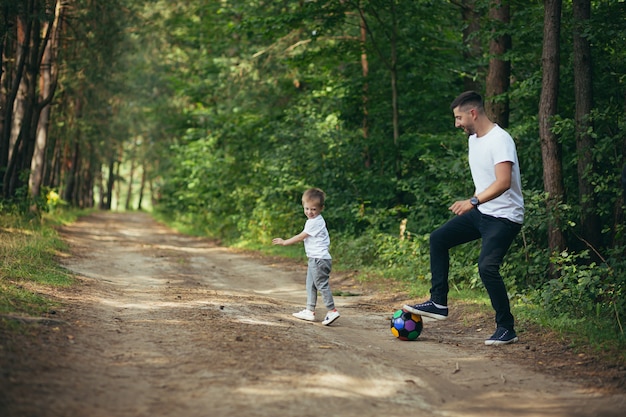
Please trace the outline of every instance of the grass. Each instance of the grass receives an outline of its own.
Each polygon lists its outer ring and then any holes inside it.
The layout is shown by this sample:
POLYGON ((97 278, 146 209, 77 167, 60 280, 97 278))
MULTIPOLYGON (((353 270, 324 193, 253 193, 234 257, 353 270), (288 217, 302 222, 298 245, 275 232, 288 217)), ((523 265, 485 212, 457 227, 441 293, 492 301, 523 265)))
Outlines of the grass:
POLYGON ((73 284, 74 280, 68 272, 59 266, 55 258, 58 252, 64 250, 65 246, 54 229, 55 226, 72 222, 78 217, 78 212, 65 212, 41 217, 16 214, 9 212, 2 212, 0 216, 0 258, 2 262, 0 266, 0 314, 40 315, 55 306, 54 302, 42 293, 46 287, 66 287, 73 284))
POLYGON ((540 306, 518 302, 513 304, 512 308, 517 321, 523 323, 530 323, 560 335, 564 340, 568 340, 572 349, 587 349, 612 356, 617 363, 626 363, 626 337, 620 328, 616 326, 614 317, 595 317, 573 318, 566 313, 557 315, 548 311, 540 306))

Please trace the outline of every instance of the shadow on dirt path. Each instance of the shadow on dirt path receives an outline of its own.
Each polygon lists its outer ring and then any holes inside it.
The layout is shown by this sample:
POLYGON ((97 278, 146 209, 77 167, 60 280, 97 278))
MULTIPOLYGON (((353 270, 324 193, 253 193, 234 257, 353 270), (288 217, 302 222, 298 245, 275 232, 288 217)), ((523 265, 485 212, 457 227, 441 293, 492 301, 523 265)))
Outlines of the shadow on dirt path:
POLYGON ((346 417, 427 415, 436 416, 622 416, 626 407, 626 393, 592 390, 588 385, 547 375, 508 359, 523 350, 524 346, 488 347, 481 343, 489 331, 459 331, 438 323, 425 323, 424 332, 416 342, 400 342, 389 332, 389 316, 401 303, 384 303, 374 294, 336 298, 342 316, 332 327, 296 320, 290 315, 305 304, 304 266, 287 265, 232 252, 203 239, 179 235, 141 213, 95 213, 60 231, 72 249, 60 262, 80 278, 81 286, 52 294, 64 304, 51 324, 39 327, 26 345, 3 343, 0 380, 0 416, 106 417, 305 416, 332 415, 346 417))

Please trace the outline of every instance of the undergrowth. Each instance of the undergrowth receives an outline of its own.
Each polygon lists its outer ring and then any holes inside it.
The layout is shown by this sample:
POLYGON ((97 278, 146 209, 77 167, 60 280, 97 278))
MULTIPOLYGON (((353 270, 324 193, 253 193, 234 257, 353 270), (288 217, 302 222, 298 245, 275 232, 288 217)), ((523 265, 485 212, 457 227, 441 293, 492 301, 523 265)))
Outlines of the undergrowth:
POLYGON ((71 275, 66 270, 59 266, 55 258, 58 252, 65 249, 65 245, 54 230, 54 226, 70 222, 76 219, 77 212, 60 212, 52 214, 46 214, 42 216, 5 211, 0 214, 0 258, 2 262, 0 266, 0 314, 14 314, 37 315, 44 313, 55 304, 40 292, 43 287, 64 287, 72 285, 74 281, 71 275))

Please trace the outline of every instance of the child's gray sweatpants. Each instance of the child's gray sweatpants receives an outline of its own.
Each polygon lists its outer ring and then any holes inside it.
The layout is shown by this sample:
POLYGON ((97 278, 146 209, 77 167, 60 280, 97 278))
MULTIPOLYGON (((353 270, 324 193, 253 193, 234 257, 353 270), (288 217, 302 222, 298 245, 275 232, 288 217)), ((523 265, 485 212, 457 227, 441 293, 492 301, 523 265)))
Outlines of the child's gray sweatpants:
POLYGON ((317 300, 317 291, 321 293, 323 301, 328 311, 335 309, 334 301, 330 287, 329 278, 332 267, 332 259, 309 258, 306 282, 307 298, 307 310, 315 311, 317 300))

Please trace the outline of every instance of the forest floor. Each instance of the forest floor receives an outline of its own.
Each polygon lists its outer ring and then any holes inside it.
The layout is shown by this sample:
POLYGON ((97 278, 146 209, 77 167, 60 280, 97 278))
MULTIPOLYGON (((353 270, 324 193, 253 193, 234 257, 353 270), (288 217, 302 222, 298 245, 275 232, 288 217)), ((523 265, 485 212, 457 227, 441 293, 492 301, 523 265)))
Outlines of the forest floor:
POLYGON ((574 351, 560 338, 531 328, 519 329, 520 343, 499 347, 485 346, 483 342, 493 331, 492 311, 458 303, 451 305, 450 318, 442 322, 427 321, 417 342, 404 342, 394 338, 389 329, 389 316, 410 299, 381 284, 358 284, 346 273, 332 273, 331 288, 349 296, 335 297, 342 316, 330 326, 321 325, 325 309, 319 305, 317 322, 303 322, 290 316, 304 307, 305 264, 241 253, 217 246, 209 240, 181 235, 140 213, 99 213, 88 216, 59 231, 70 247, 69 253, 59 255, 61 264, 78 276, 79 286, 55 290, 33 288, 59 301, 60 307, 19 332, 7 330, 7 319, 0 326, 0 415, 8 417, 247 416, 387 416, 428 415, 435 416, 623 416, 626 405, 626 367, 591 352, 574 351))

